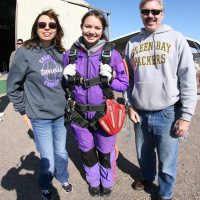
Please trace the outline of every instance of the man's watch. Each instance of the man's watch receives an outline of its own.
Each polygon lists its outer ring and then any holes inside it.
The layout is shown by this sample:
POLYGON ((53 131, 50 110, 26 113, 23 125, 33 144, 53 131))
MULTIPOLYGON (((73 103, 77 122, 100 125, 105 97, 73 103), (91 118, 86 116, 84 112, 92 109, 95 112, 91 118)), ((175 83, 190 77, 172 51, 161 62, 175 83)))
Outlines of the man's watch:
POLYGON ((134 107, 130 104, 126 104, 126 106, 125 106, 128 111, 129 108, 133 108, 134 107))

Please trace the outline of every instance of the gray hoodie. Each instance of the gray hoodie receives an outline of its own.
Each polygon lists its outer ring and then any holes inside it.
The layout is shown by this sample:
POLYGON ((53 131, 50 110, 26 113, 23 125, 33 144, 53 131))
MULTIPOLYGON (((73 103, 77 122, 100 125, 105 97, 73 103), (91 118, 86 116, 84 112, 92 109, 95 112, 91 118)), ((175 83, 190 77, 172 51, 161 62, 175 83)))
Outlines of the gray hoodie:
POLYGON ((96 44, 89 49, 87 49, 84 43, 82 35, 75 43, 76 46, 79 47, 83 48, 87 53, 87 56, 89 56, 97 51, 102 47, 103 47, 106 42, 105 40, 100 40, 96 43, 98 44, 96 44))
POLYGON ((141 32, 137 35, 131 38, 127 44, 125 52, 126 60, 130 70, 130 81, 127 93, 128 100, 128 104, 132 104, 136 108, 142 110, 147 110, 152 111, 161 110, 169 106, 174 104, 180 100, 181 104, 182 115, 181 118, 190 121, 192 116, 194 113, 197 100, 197 89, 195 72, 193 59, 190 47, 182 34, 173 30, 170 26, 162 25, 159 29, 152 33, 145 32, 145 29, 141 29, 141 32))
POLYGON ((13 61, 8 77, 7 82, 7 92, 8 96, 13 103, 14 107, 16 111, 22 114, 27 114, 29 118, 48 119, 53 119, 64 115, 64 111, 66 103, 65 93, 61 85, 62 75, 63 68, 62 63, 63 54, 58 52, 53 45, 47 49, 42 48, 38 45, 36 48, 26 49, 23 47, 18 50, 13 61))

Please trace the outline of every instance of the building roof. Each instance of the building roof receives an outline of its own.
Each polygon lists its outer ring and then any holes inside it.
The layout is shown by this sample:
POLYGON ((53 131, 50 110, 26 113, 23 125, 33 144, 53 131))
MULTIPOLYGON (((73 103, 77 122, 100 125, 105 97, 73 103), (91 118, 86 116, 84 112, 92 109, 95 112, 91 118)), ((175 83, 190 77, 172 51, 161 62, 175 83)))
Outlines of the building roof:
MULTIPOLYGON (((135 35, 139 34, 140 30, 139 30, 132 32, 125 35, 123 35, 119 37, 112 40, 110 41, 115 44, 116 49, 119 51, 123 49, 124 51, 127 42, 128 42, 129 39, 135 35)), ((198 49, 200 52, 200 42, 194 39, 188 38, 186 38, 188 43, 191 48, 198 49)))

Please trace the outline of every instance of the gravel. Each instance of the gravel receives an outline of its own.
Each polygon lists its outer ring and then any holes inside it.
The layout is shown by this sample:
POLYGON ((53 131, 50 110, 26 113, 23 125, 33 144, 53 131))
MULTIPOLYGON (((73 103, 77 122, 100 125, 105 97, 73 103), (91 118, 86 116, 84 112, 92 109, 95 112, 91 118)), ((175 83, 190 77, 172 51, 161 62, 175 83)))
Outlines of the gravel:
MULTIPOLYGON (((37 181, 39 174, 39 156, 34 144, 32 132, 22 123, 19 115, 13 109, 12 105, 8 100, 5 95, 2 95, 1 100, 1 107, 5 108, 5 116, 3 116, 3 122, 0 122, 0 157, 1 161, 0 170, 1 185, 0 192, 0 200, 40 200, 41 198, 40 192, 37 185, 37 181)), ((174 200, 195 200, 200 199, 200 124, 200 102, 198 102, 197 108, 189 132, 190 134, 187 141, 181 141, 179 159, 179 165, 174 200)), ((133 182, 138 178, 140 171, 137 162, 134 141, 134 133, 131 122, 127 121, 126 126, 118 136, 117 142, 120 152, 118 160, 117 177, 113 191, 110 197, 104 198, 108 200, 145 200, 154 199, 155 191, 134 191, 132 187, 133 182)), ((88 187, 84 175, 79 152, 76 146, 73 136, 69 133, 68 142, 70 183, 73 185, 73 193, 68 193, 64 192, 59 183, 54 179, 53 184, 54 185, 53 190, 57 200, 87 200, 94 199, 88 195, 88 187)), ((104 199, 101 197, 97 197, 96 199, 104 199)))

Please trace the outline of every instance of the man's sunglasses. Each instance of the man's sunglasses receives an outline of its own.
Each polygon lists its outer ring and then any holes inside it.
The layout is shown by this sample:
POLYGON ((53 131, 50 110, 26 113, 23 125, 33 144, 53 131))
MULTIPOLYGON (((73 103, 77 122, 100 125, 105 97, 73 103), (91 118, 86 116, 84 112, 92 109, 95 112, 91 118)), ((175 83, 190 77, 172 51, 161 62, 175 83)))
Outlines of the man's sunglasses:
POLYGON ((16 43, 17 45, 21 45, 23 43, 16 43))
MULTIPOLYGON (((39 29, 43 29, 46 28, 47 24, 46 22, 38 22, 37 26, 39 29)), ((56 29, 57 28, 57 24, 53 22, 50 22, 48 25, 49 28, 52 29, 56 29)))
POLYGON ((151 13, 153 15, 159 15, 162 11, 163 10, 151 9, 153 10, 146 9, 142 9, 141 12, 143 15, 149 15, 151 13))

